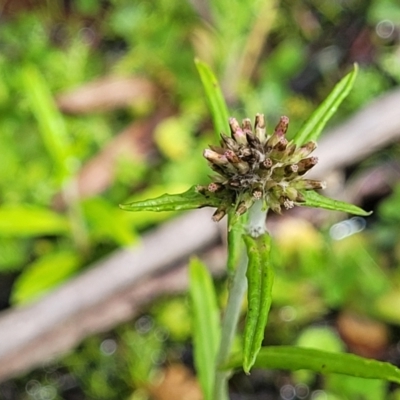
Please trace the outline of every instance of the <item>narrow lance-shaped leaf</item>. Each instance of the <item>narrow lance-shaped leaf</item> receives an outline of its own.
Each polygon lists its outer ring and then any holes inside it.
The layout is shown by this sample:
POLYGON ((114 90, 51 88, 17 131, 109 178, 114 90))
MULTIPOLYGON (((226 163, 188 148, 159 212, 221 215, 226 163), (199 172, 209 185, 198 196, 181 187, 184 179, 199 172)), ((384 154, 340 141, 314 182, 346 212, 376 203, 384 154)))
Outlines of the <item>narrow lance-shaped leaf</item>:
POLYGON ((22 81, 24 85, 26 95, 33 113, 38 122, 43 142, 46 147, 49 154, 52 158, 57 168, 58 177, 62 182, 64 178, 70 175, 69 168, 69 140, 67 131, 64 120, 61 114, 58 110, 45 80, 35 66, 28 66, 22 70, 22 81))
MULTIPOLYGON (((260 351, 255 362, 254 366, 259 368, 278 369, 296 371, 294 370, 306 369, 323 374, 336 373, 354 376, 363 378, 382 379, 398 383, 400 383, 400 369, 389 363, 364 358, 353 354, 343 353, 333 353, 315 349, 290 346, 272 346, 270 347, 263 347, 260 351)), ((227 369, 240 368, 243 361, 243 355, 237 354, 232 357, 230 361, 226 366, 227 369)))
POLYGON ((327 122, 336 112, 339 106, 349 93, 353 86, 358 70, 357 64, 354 64, 354 70, 348 74, 337 84, 329 95, 313 113, 296 134, 293 139, 294 143, 298 145, 301 145, 312 140, 316 142, 327 122))
POLYGON ((206 97, 212 117, 215 131, 218 142, 220 139, 220 133, 229 131, 228 120, 228 110, 222 93, 218 82, 210 67, 205 63, 195 58, 195 64, 205 91, 206 97))
POLYGON ((216 360, 218 345, 220 340, 219 317, 219 311, 217 303, 215 290, 213 285, 212 278, 207 269, 199 260, 195 258, 191 260, 189 268, 190 276, 190 295, 192 308, 193 324, 194 356, 197 373, 204 397, 204 400, 213 400, 212 396, 214 388, 216 360))
POLYGON ((185 192, 178 194, 164 194, 156 198, 125 204, 121 204, 120 208, 129 211, 179 211, 199 208, 207 206, 214 207, 218 207, 221 203, 221 199, 215 197, 207 196, 198 192, 195 185, 185 192))
POLYGON ((70 277, 75 274, 81 265, 81 261, 76 251, 72 250, 56 250, 56 251, 48 253, 40 257, 32 263, 24 268, 23 272, 20 274, 14 283, 11 298, 12 303, 20 305, 31 301, 43 295, 57 285, 60 284, 70 277))
POLYGON ((5 204, 0 207, 0 237, 29 237, 41 235, 52 235, 67 234, 70 230, 70 226, 66 217, 51 210, 42 207, 22 204, 18 205, 5 204))
POLYGON ((244 331, 243 352, 243 368, 246 373, 249 372, 255 361, 264 337, 264 333, 272 300, 273 271, 270 261, 270 237, 267 233, 255 238, 248 235, 243 235, 246 246, 249 260, 247 272, 248 290, 248 309, 244 331))
POLYGON ((305 200, 304 202, 298 203, 298 205, 325 209, 346 212, 351 214, 363 216, 367 216, 372 214, 372 212, 368 212, 352 204, 337 200, 331 199, 327 197, 321 195, 314 191, 310 190, 311 191, 301 191, 302 195, 304 196, 305 200))

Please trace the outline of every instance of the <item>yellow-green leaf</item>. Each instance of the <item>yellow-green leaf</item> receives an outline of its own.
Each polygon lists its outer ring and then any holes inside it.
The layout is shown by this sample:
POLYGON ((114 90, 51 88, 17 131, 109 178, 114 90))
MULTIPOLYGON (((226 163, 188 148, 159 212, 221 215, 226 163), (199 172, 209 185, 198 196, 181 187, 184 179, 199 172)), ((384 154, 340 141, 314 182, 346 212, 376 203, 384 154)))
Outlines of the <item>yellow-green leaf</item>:
POLYGON ((65 234, 69 232, 69 224, 67 218, 51 210, 38 206, 19 204, 8 204, 0 207, 0 236, 12 237, 27 237, 43 235, 52 235, 65 234))
POLYGON ((310 207, 321 208, 345 212, 356 215, 365 216, 371 215, 373 212, 368 212, 364 210, 359 207, 349 203, 337 200, 332 199, 321 195, 314 191, 310 190, 306 191, 301 191, 306 201, 297 203, 300 206, 306 206, 310 207))
POLYGON ((213 121, 215 131, 218 141, 220 138, 220 133, 227 132, 229 131, 228 120, 229 116, 226 104, 218 82, 212 70, 205 62, 195 59, 195 64, 205 91, 207 101, 209 106, 213 121))
MULTIPOLYGON (((353 354, 343 353, 334 353, 316 349, 288 346, 272 346, 268 347, 263 347, 260 351, 255 362, 254 366, 260 368, 290 370, 292 371, 304 369, 311 370, 318 373, 325 374, 336 373, 354 376, 364 378, 383 379, 394 382, 400 383, 400 369, 389 363, 361 357, 353 354)), ((236 354, 231 359, 226 368, 240 368, 242 361, 242 355, 236 354)))
POLYGON ((328 96, 312 114, 293 138, 294 144, 301 145, 312 140, 316 141, 322 132, 323 129, 328 121, 336 112, 339 106, 349 93, 353 86, 358 72, 358 67, 355 63, 353 71, 346 75, 334 88, 328 96))
POLYGON ((40 133, 45 146, 56 167, 58 177, 61 181, 70 174, 70 164, 68 158, 70 157, 69 148, 69 140, 66 126, 64 120, 55 103, 46 81, 37 68, 33 65, 29 65, 22 70, 22 81, 29 104, 33 114, 38 122, 40 133))
POLYGON ((192 307, 193 321, 193 332, 195 364, 205 400, 213 400, 215 373, 217 351, 220 339, 219 316, 219 309, 217 303, 215 291, 211 275, 205 266, 199 260, 195 258, 191 260, 189 268, 190 278, 190 295, 192 307))
POLYGON ((264 336, 264 333, 272 300, 273 272, 270 260, 270 237, 267 233, 256 238, 246 235, 243 236, 246 246, 248 257, 247 277, 248 287, 248 308, 244 330, 243 349, 243 369, 247 374, 252 367, 260 350, 264 336))
POLYGON ((178 194, 163 194, 162 196, 152 199, 134 202, 129 204, 121 204, 120 207, 127 211, 179 211, 200 208, 208 206, 217 207, 221 204, 221 199, 214 196, 213 197, 204 195, 200 193, 196 190, 196 186, 193 186, 186 192, 178 194))
POLYGON ((81 261, 77 253, 73 251, 64 250, 44 255, 28 266, 17 279, 14 284, 11 299, 14 304, 22 304, 36 299, 52 288, 61 283, 74 274, 81 265, 81 261))

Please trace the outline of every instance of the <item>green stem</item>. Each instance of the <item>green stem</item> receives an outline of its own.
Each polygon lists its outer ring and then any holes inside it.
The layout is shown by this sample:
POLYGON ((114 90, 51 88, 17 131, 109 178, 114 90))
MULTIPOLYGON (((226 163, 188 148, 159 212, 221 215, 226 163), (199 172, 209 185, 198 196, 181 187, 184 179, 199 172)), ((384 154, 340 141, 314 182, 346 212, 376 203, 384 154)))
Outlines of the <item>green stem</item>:
MULTIPOLYGON (((228 360, 241 310, 243 300, 247 287, 246 275, 248 259, 246 253, 242 250, 242 254, 233 278, 229 293, 228 301, 222 322, 221 341, 217 357, 217 367, 214 391, 214 400, 227 400, 228 396, 227 383, 230 373, 225 371, 219 371, 219 366, 226 364, 228 360)), ((257 237, 266 231, 265 224, 267 209, 263 210, 263 201, 256 201, 254 205, 250 208, 247 229, 252 236, 257 237)))
POLYGON ((80 252, 84 255, 87 255, 90 245, 89 238, 85 221, 82 208, 79 201, 79 196, 77 182, 75 177, 70 177, 69 179, 65 179, 62 189, 63 198, 67 206, 67 213, 71 224, 72 232, 72 236, 75 243, 80 252))
POLYGON ((240 313, 241 307, 247 286, 246 276, 247 264, 247 254, 243 252, 233 278, 232 285, 229 294, 227 306, 224 315, 222 323, 221 341, 217 358, 217 367, 214 391, 214 400, 228 400, 227 382, 230 372, 223 371, 219 371, 218 367, 227 363, 235 332, 240 313))

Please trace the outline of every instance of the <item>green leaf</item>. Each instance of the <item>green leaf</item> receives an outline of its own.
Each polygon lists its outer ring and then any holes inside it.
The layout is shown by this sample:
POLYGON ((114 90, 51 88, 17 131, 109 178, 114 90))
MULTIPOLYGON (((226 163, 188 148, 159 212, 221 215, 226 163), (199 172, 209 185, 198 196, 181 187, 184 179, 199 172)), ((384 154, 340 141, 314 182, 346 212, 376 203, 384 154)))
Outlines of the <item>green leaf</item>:
POLYGON ((129 246, 138 238, 132 226, 132 222, 129 220, 130 215, 117 208, 112 204, 108 202, 103 198, 99 197, 94 197, 89 199, 85 199, 82 204, 83 209, 86 222, 88 226, 90 234, 95 241, 111 240, 122 246, 129 246))
MULTIPOLYGON (((169 219, 176 213, 175 211, 157 212, 144 210, 139 213, 125 213, 132 225, 132 228, 137 231, 153 225, 161 223, 169 219)), ((131 196, 126 202, 127 204, 140 202, 149 199, 156 198, 168 192, 177 193, 183 190, 186 190, 187 185, 166 184, 164 185, 153 185, 131 196)))
POLYGON ((197 190, 195 185, 185 192, 178 194, 165 194, 157 198, 134 202, 129 204, 121 204, 120 206, 123 210, 130 211, 179 211, 200 208, 207 206, 218 207, 221 203, 221 199, 214 196, 212 197, 201 194, 197 190))
POLYGON ((68 151, 69 145, 69 140, 67 131, 64 120, 55 103, 49 89, 46 81, 37 68, 32 65, 25 67, 22 71, 22 79, 25 89, 25 93, 29 101, 30 106, 33 113, 38 122, 43 142, 49 154, 52 158, 56 167, 58 177, 61 181, 70 174, 69 170, 71 164, 68 159, 70 155, 68 151))
POLYGON ((67 219, 63 216, 57 213, 42 207, 29 205, 4 205, 0 207, 0 236, 11 237, 29 237, 43 235, 52 235, 65 234, 69 232, 69 224, 67 219))
POLYGON ((243 369, 247 374, 253 365, 260 350, 264 337, 264 333, 272 300, 273 272, 270 260, 270 237, 267 233, 256 238, 246 235, 243 236, 246 245, 249 262, 247 270, 248 292, 248 308, 244 330, 243 351, 243 369))
POLYGON ((365 216, 371 215, 373 211, 368 212, 354 205, 345 202, 332 199, 321 195, 316 192, 311 190, 305 191, 300 191, 305 198, 305 202, 297 203, 297 205, 310 207, 321 208, 345 212, 356 215, 365 216))
POLYGON ((26 264, 27 260, 29 260, 30 248, 28 240, 22 240, 18 238, 8 237, 0 237, 0 273, 5 272, 16 271, 22 269, 26 264))
POLYGON ((229 132, 229 128, 228 121, 229 115, 227 107, 217 79, 209 66, 198 59, 195 59, 195 64, 205 91, 206 97, 213 120, 214 127, 218 142, 220 139, 220 133, 225 132, 225 133, 229 132))
POLYGON ((192 307, 193 321, 194 354, 196 369, 205 400, 213 400, 213 396, 217 352, 220 339, 219 316, 219 311, 212 279, 208 270, 198 259, 194 258, 190 261, 189 271, 190 277, 190 295, 192 307))
MULTIPOLYGON (((159 338, 159 330, 153 328, 148 330, 134 329, 125 325, 117 330, 124 349, 124 356, 126 363, 124 367, 132 385, 143 387, 151 384, 154 380, 155 372, 160 361, 160 357, 163 353, 165 343, 159 338)), ((98 386, 97 394, 91 389, 91 397, 97 398, 110 399, 115 397, 115 388, 108 393, 104 389, 111 385, 106 384, 98 386)), ((86 357, 92 357, 88 354, 93 354, 94 348, 98 348, 101 343, 101 341, 88 350, 86 357)), ((100 376, 103 376, 105 380, 108 373, 104 369, 100 376)), ((140 394, 139 398, 135 395, 130 398, 140 400, 140 394)))
POLYGON ((358 65, 354 64, 354 70, 348 74, 337 84, 329 95, 313 113, 296 134, 293 139, 295 144, 300 145, 312 140, 316 141, 320 135, 327 122, 336 112, 340 104, 347 96, 352 88, 358 72, 358 65))
MULTIPOLYGON (((259 368, 278 369, 296 371, 294 370, 306 369, 323 374, 336 373, 354 376, 364 378, 383 379, 394 382, 400 383, 400 369, 390 363, 373 360, 360 357, 353 354, 343 353, 333 353, 315 349, 290 346, 273 346, 262 348, 258 355, 254 366, 259 368)), ((242 355, 237 354, 232 357, 226 368, 239 368, 242 363, 242 355)))
POLYGON ((23 304, 33 300, 58 284, 63 282, 77 271, 81 264, 81 262, 76 252, 64 250, 48 254, 41 257, 28 266, 16 280, 12 292, 11 299, 13 304, 23 304))

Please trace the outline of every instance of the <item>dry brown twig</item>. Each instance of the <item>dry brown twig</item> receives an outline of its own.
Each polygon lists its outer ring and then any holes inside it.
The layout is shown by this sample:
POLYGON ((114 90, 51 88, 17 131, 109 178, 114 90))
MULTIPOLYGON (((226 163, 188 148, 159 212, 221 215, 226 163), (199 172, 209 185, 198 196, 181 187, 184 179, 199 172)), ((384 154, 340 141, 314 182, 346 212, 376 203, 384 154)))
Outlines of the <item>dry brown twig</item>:
POLYGON ((134 77, 127 77, 109 76, 91 82, 73 90, 58 95, 56 101, 59 108, 62 112, 70 114, 84 114, 112 110, 129 106, 138 105, 149 102, 154 102, 159 95, 159 91, 155 85, 150 81, 144 78, 134 77))

